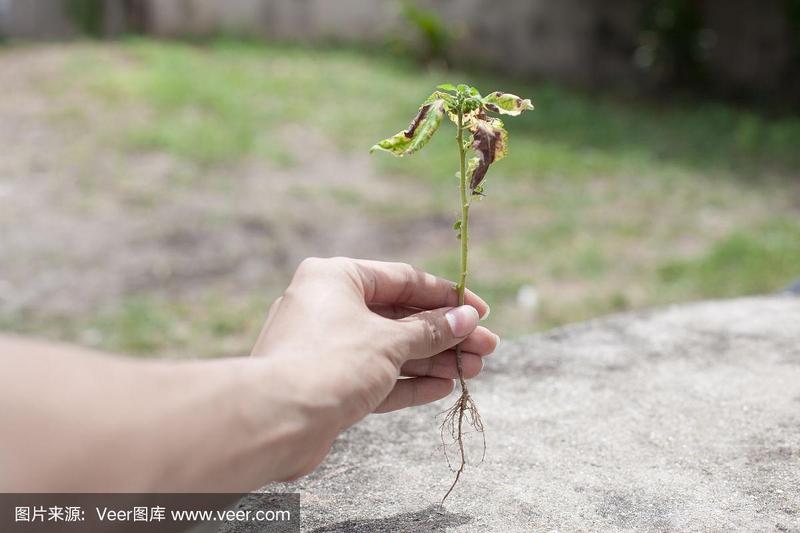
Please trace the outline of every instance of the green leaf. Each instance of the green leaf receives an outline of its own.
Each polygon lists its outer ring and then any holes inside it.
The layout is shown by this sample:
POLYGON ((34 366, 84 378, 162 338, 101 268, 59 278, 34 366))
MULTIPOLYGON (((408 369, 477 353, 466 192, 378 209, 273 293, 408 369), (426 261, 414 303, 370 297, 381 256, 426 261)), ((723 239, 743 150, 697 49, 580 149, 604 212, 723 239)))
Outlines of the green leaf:
POLYGON ((441 84, 437 86, 437 89, 455 92, 457 89, 455 85, 448 83, 444 83, 446 84, 441 84))
POLYGON ((500 119, 486 116, 482 113, 476 116, 471 123, 472 141, 470 148, 476 152, 477 156, 469 160, 467 169, 471 191, 475 193, 483 181, 490 165, 502 159, 507 153, 507 143, 508 135, 503 123, 500 119))
POLYGON ((504 93, 496 91, 483 98, 483 104, 488 111, 515 116, 516 116, 527 110, 533 110, 534 107, 529 99, 522 99, 521 97, 508 93, 504 93))
POLYGON ((455 104, 455 96, 445 92, 436 91, 427 98, 423 103, 423 105, 436 102, 438 100, 443 100, 447 104, 455 104))
POLYGON ((456 231, 460 231, 462 223, 461 219, 458 219, 453 225, 453 229, 456 231))
POLYGON ((386 151, 396 156, 402 156, 414 153, 424 147, 438 129, 444 116, 445 101, 441 99, 436 99, 421 106, 417 114, 407 129, 398 133, 391 137, 376 144, 370 149, 370 153, 376 150, 386 151))

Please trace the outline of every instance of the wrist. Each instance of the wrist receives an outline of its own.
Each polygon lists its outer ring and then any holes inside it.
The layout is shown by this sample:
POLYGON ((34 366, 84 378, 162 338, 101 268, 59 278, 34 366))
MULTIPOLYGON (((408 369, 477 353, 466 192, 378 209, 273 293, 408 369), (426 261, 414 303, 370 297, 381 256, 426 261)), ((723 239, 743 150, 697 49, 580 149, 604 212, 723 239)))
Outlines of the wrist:
POLYGON ((339 406, 327 401, 328 396, 305 377, 314 374, 294 365, 283 364, 278 357, 253 357, 237 361, 238 382, 242 385, 242 402, 239 407, 242 422, 248 429, 260 457, 264 458, 267 481, 280 481, 305 475, 324 458, 332 442, 341 430, 339 406))

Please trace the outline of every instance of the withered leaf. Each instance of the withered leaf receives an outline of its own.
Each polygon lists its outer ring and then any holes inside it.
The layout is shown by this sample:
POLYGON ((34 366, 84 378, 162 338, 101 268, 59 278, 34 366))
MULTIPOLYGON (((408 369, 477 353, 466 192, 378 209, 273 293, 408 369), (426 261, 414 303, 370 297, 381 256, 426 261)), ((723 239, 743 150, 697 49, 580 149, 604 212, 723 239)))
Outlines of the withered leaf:
POLYGON ((370 151, 380 150, 389 152, 397 156, 402 156, 414 153, 424 147, 438 129, 444 116, 445 102, 442 98, 427 102, 421 106, 418 112, 407 129, 398 133, 391 137, 381 141, 373 146, 370 151))
POLYGON ((513 94, 496 91, 484 97, 483 102, 486 109, 493 112, 516 116, 527 110, 533 110, 534 106, 529 99, 524 99, 513 94))
POLYGON ((467 168, 470 181, 470 189, 474 192, 485 179, 489 166, 493 163, 505 157, 507 150, 507 133, 501 120, 496 118, 489 117, 480 112, 471 123, 470 128, 472 135, 471 149, 477 152, 477 156, 470 160, 467 168))

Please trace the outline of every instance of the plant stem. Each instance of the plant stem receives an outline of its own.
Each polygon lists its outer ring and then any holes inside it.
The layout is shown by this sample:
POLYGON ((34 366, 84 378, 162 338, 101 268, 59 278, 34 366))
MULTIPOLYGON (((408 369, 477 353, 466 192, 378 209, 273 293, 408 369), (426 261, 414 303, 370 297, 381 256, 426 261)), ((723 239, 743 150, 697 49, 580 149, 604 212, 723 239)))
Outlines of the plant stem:
MULTIPOLYGON (((468 233, 469 211, 469 199, 467 189, 466 162, 466 150, 464 146, 463 123, 463 111, 459 108, 457 124, 457 135, 456 139, 459 147, 460 161, 460 196, 461 208, 460 231, 460 271, 459 282, 457 286, 458 304, 463 306, 466 285, 468 264, 468 233)), ((471 403, 466 382, 463 376, 461 345, 455 347, 458 376, 462 393, 453 409, 457 420, 456 432, 454 436, 459 447, 460 461, 454 480, 441 502, 441 506, 455 487, 466 464, 466 457, 463 439, 463 426, 465 414, 471 403)))
MULTIPOLYGON (((466 151, 464 146, 463 131, 463 113, 460 109, 458 113, 457 132, 457 141, 459 149, 460 159, 460 192, 461 212, 460 235, 460 273, 459 282, 457 287, 458 295, 458 304, 464 306, 468 264, 468 244, 469 202, 467 190, 466 161, 466 151)), ((461 350, 460 343, 456 348, 456 352, 457 368, 462 391, 467 391, 466 383, 463 377, 463 372, 461 350)))

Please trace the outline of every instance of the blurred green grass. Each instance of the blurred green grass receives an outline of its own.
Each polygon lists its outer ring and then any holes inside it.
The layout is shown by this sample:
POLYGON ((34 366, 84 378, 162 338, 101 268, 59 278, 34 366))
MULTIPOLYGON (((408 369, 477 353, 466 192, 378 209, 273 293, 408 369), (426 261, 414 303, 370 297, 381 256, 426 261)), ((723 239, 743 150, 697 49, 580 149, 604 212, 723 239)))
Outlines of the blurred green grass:
POLYGON ((265 315, 262 298, 232 301, 213 293, 198 300, 184 301, 151 294, 125 298, 113 308, 99 313, 81 327, 79 340, 94 344, 93 335, 98 335, 102 346, 119 352, 146 356, 156 354, 166 349, 173 353, 186 353, 198 357, 208 357, 223 354, 247 354, 251 347, 253 331, 257 332, 265 315))
MULTIPOLYGON (((532 97, 538 109, 532 118, 508 121, 514 156, 502 164, 504 174, 528 176, 533 168, 538 176, 581 177, 621 173, 648 175, 654 172, 711 170, 740 175, 792 173, 800 166, 800 118, 768 118, 720 103, 674 102, 662 104, 568 90, 552 84, 499 79, 483 73, 422 71, 412 62, 388 55, 345 48, 321 49, 221 40, 203 46, 133 39, 123 46, 129 62, 109 62, 91 53, 75 56, 75 74, 92 77, 96 92, 113 101, 139 99, 153 107, 158 119, 131 131, 131 143, 164 150, 179 156, 212 163, 230 161, 252 154, 281 159, 281 127, 287 123, 310 124, 327 133, 345 149, 362 149, 381 137, 404 127, 421 101, 442 81, 467 79, 485 92, 499 88, 532 97)), ((418 171, 429 176, 451 176, 453 164, 450 149, 433 149, 416 161, 387 163, 388 168, 418 171)), ((451 140, 441 135, 434 142, 441 148, 451 140)))
MULTIPOLYGON (((124 119, 108 128, 107 148, 122 151, 155 151, 190 163, 199 171, 183 178, 191 184, 215 180, 219 170, 251 159, 283 169, 302 164, 299 158, 315 158, 314 150, 292 145, 303 140, 285 133, 290 125, 321 132, 342 155, 365 154, 371 144, 406 127, 419 104, 438 83, 466 81, 484 91, 502 89, 533 98, 537 111, 508 122, 511 153, 490 172, 486 200, 475 206, 471 286, 492 302, 491 327, 511 336, 612 312, 687 300, 775 292, 800 275, 800 210, 798 182, 800 130, 799 117, 770 117, 717 102, 685 101, 658 102, 569 89, 553 84, 499 78, 488 73, 423 70, 411 61, 376 52, 344 48, 319 49, 228 40, 199 44, 133 39, 112 45, 81 45, 70 49, 67 84, 96 98, 124 119), (534 285, 541 301, 537 313, 530 313, 516 303, 520 288, 534 285)), ((261 299, 243 299, 235 305, 216 293, 207 301, 175 302, 156 294, 124 299, 114 308, 85 319, 79 327, 102 332, 104 347, 143 354, 166 349, 220 353, 219 344, 230 339, 229 351, 242 350, 258 328, 261 299)), ((324 190, 330 202, 402 224, 422 215, 450 219, 454 213, 454 131, 446 124, 425 152, 402 160, 373 155, 370 164, 424 202, 376 201, 364 190, 343 187, 324 190)), ((454 279, 458 268, 454 250, 426 249, 421 266, 454 279)), ((299 183, 288 194, 306 197, 316 192, 299 183)))
POLYGON ((768 292, 786 283, 800 268, 800 225, 797 220, 777 219, 769 223, 753 229, 735 232, 714 244, 704 255, 694 259, 669 262, 660 267, 660 276, 666 286, 679 290, 689 298, 698 294, 709 297, 732 297, 741 294, 754 294, 768 292))

